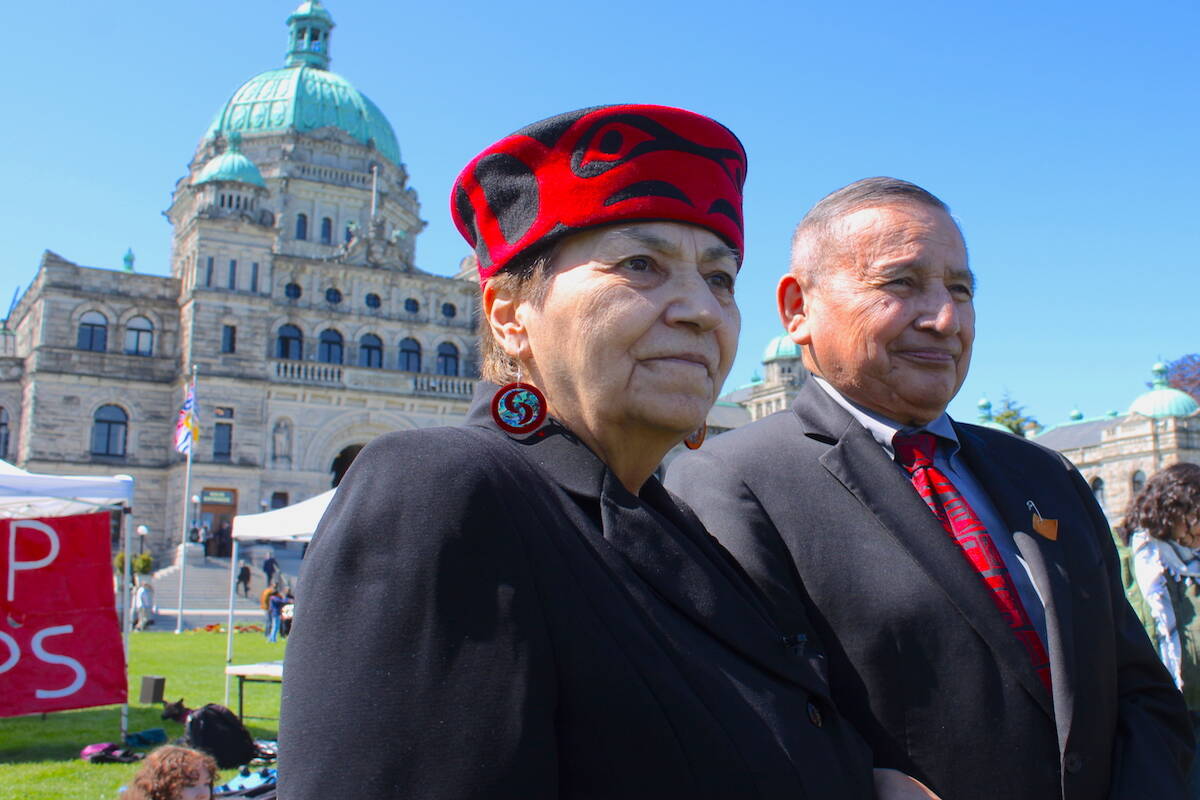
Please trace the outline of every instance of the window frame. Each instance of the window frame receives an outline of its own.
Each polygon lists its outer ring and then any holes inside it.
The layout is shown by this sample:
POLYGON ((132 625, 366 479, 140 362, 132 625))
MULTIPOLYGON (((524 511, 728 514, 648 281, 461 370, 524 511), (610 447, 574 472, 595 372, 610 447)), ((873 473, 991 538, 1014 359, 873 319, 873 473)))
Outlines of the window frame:
POLYGON ((126 331, 124 353, 128 355, 143 357, 153 357, 154 341, 154 323, 145 316, 139 315, 129 319, 126 323, 126 331), (133 324, 140 320, 146 324, 147 328, 134 328, 133 324))
POLYGON ((127 456, 129 417, 128 411, 117 405, 112 403, 100 406, 93 414, 90 441, 90 455, 107 458, 123 458, 127 456), (112 409, 120 414, 120 418, 101 419, 101 414, 108 409, 112 409), (97 443, 103 435, 103 449, 97 449, 97 443))
POLYGON ((451 377, 459 377, 460 363, 460 350, 451 342, 442 342, 438 344, 435 366, 435 374, 451 377), (452 358, 452 371, 448 371, 450 367, 452 358))
POLYGON ((102 312, 93 309, 83 313, 80 317, 77 328, 76 349, 91 352, 107 352, 107 341, 108 319, 102 312), (102 322, 94 322, 95 317, 104 321, 102 322), (85 330, 86 332, 86 345, 85 342, 85 330))

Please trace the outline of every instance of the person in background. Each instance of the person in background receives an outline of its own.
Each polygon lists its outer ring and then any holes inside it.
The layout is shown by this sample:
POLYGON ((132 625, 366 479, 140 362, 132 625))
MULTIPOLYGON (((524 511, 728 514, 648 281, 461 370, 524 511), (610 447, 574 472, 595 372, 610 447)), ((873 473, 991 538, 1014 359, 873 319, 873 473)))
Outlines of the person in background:
POLYGON ((275 574, 278 568, 278 563, 274 557, 273 552, 269 552, 267 557, 264 561, 262 567, 266 580, 267 585, 270 586, 273 584, 275 574))
POLYGON ((154 594, 151 580, 140 578, 134 596, 135 622, 135 630, 145 630, 152 622, 154 603, 154 594))
POLYGON ((241 561, 237 578, 237 582, 239 589, 244 596, 248 598, 250 593, 251 574, 251 570, 247 562, 241 561))
POLYGON ((119 800, 208 800, 213 797, 213 785, 219 773, 215 760, 206 753, 188 748, 174 745, 164 745, 151 752, 143 761, 132 782, 119 796, 119 800))
MULTIPOLYGON (((1200 734, 1200 567, 1200 555, 1195 548, 1200 547, 1200 464, 1180 463, 1163 469, 1151 477, 1134 501, 1119 530, 1131 553, 1132 571, 1140 598, 1131 598, 1163 662, 1183 695, 1191 714, 1194 729, 1200 734)), ((1190 775, 1190 798, 1200 798, 1200 771, 1194 763, 1190 775)))
POLYGON ((281 614, 283 607, 289 603, 290 589, 286 589, 277 582, 273 587, 272 592, 268 599, 268 605, 267 614, 268 618, 267 641, 273 643, 278 641, 282 620, 281 614))
MULTIPOLYGON (((566 113, 528 126, 485 149, 463 169, 452 191, 452 211, 461 233, 475 249, 481 281, 482 376, 465 426, 407 430, 377 437, 355 459, 311 541, 284 668, 280 731, 280 794, 289 800, 467 798, 545 800, 642 798, 864 800, 875 796, 869 752, 829 698, 823 665, 803 649, 813 631, 802 614, 777 619, 737 565, 653 476, 665 453, 685 439, 698 446, 705 419, 732 364, 741 321, 733 289, 742 260, 743 146, 729 130, 707 117, 677 108, 620 104, 566 113)), ((905 789, 882 797, 930 797, 896 772, 905 789)))

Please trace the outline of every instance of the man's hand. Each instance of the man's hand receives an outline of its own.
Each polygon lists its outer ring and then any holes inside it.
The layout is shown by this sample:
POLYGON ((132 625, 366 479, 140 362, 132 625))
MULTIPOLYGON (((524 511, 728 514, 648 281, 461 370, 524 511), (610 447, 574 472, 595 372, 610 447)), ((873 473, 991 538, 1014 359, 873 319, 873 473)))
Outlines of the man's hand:
POLYGON ((940 800, 940 798, 919 781, 897 770, 875 768, 873 772, 874 783, 878 800, 940 800))

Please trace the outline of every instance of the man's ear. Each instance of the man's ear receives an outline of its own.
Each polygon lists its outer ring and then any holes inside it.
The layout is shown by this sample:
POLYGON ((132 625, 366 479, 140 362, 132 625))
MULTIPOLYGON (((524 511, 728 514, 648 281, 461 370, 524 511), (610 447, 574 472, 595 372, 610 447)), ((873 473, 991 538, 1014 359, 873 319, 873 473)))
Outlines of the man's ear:
POLYGON ((803 346, 811 343, 811 334, 809 330, 809 308, 811 297, 803 288, 795 274, 789 270, 780 280, 777 287, 777 305, 781 321, 790 338, 796 343, 803 346))
POLYGON ((489 280, 482 289, 482 303, 484 319, 491 331, 493 338, 510 357, 518 359, 528 358, 529 352, 528 336, 520 310, 524 303, 515 299, 511 291, 505 288, 498 288, 489 280))

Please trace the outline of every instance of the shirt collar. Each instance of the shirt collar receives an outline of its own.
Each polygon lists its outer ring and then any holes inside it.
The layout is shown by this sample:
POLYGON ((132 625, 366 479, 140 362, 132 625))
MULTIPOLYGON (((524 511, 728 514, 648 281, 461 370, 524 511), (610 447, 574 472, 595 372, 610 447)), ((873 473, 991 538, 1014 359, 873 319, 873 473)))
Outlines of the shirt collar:
POLYGON ((849 400, 830 384, 822 378, 812 374, 811 378, 839 405, 870 432, 875 441, 885 450, 890 458, 895 457, 892 441, 897 432, 909 433, 924 431, 934 434, 939 440, 939 447, 945 454, 947 458, 953 457, 959 450, 959 441, 949 416, 944 412, 928 424, 921 426, 906 426, 863 407, 849 400))

